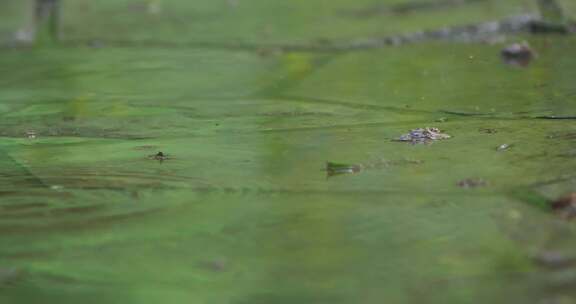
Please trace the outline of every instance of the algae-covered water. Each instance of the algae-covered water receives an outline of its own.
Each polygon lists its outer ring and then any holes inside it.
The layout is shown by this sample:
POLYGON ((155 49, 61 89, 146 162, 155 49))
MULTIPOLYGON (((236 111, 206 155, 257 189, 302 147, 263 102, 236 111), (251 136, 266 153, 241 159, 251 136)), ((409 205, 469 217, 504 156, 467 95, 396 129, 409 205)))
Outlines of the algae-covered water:
POLYGON ((8 42, 0 51, 0 304, 136 303, 329 304, 417 303, 572 303, 576 302, 575 225, 550 213, 545 202, 574 190, 576 90, 576 38, 558 35, 501 37, 490 43, 456 43, 433 41, 357 51, 286 51, 270 45, 306 44, 332 38, 340 41, 497 19, 535 10, 530 1, 472 1, 439 9, 417 9, 399 14, 385 9, 408 1, 339 1, 241 1, 94 1, 64 1, 61 44, 15 47, 10 34, 25 29, 30 2, 13 0, 0 4, 0 31, 8 42), (538 55, 527 68, 505 65, 498 55, 505 44, 526 40, 538 55), (428 144, 412 144, 392 140, 419 127, 437 127, 452 138, 428 144), (360 172, 327 177, 326 161, 361 166, 360 172), (153 159, 160 150, 168 159, 153 159))

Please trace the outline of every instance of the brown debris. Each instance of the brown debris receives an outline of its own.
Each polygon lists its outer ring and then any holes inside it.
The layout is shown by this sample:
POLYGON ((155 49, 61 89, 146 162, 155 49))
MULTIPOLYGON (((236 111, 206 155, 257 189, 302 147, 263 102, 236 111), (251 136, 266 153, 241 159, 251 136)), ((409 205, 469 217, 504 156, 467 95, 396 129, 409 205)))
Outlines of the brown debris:
POLYGON ((157 161, 162 161, 170 159, 168 155, 160 151, 161 152, 155 153, 157 154, 150 155, 149 154, 148 159, 159 160, 157 161))
POLYGON ((536 54, 530 47, 526 41, 521 43, 514 43, 508 46, 501 50, 501 56, 505 64, 523 67, 527 67, 536 56, 536 54))
POLYGON ((494 134, 498 133, 498 130, 493 128, 479 128, 478 131, 486 134, 494 134))
POLYGON ((550 206, 555 213, 562 218, 567 219, 571 219, 576 216, 576 192, 572 192, 570 193, 550 202, 550 206))
POLYGON ((432 127, 427 127, 423 128, 419 128, 411 130, 406 134, 401 135, 396 141, 401 141, 415 143, 424 143, 439 140, 451 138, 449 134, 442 133, 440 129, 432 127))
POLYGON ((470 188, 483 187, 488 185, 487 181, 483 180, 485 179, 477 178, 467 178, 462 180, 457 183, 457 186, 461 188, 470 188))

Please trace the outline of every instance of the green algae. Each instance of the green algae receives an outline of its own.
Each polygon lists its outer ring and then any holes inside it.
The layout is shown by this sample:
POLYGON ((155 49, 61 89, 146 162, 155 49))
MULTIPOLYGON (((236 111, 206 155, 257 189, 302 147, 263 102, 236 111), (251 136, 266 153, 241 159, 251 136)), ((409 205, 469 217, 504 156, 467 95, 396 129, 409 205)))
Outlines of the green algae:
POLYGON ((569 285, 536 265, 531 257, 543 249, 575 252, 573 225, 551 215, 546 202, 573 190, 574 142, 575 126, 570 118, 574 114, 574 37, 516 37, 512 40, 527 40, 539 56, 528 68, 509 67, 501 62, 498 54, 504 44, 457 44, 434 42, 354 52, 321 53, 195 47, 121 46, 113 40, 226 41, 237 39, 257 44, 380 35, 458 23, 496 19, 525 10, 514 1, 478 3, 448 11, 413 12, 411 16, 357 20, 337 12, 369 6, 373 1, 295 1, 283 4, 240 0, 237 7, 216 1, 162 1, 161 13, 147 11, 147 1, 66 2, 62 46, 0 50, 0 167, 0 269, 23 269, 24 277, 0 292, 1 303, 472 303, 521 303, 575 296, 569 285), (423 146, 390 141, 411 129, 436 125, 453 138, 423 146), (367 167, 363 172, 326 179, 326 160, 338 160, 344 168, 367 167), (457 182, 472 177, 490 181, 490 186, 462 190, 457 182), (67 45, 66 41, 101 39, 101 45, 67 45), (162 163, 148 158, 160 151, 171 156, 162 163), (390 165, 385 161, 418 160, 418 165, 390 165), (103 13, 119 12, 106 22, 98 22, 103 13), (187 13, 194 21, 189 24, 177 20, 187 13), (503 143, 514 145, 507 151, 495 151, 503 143))

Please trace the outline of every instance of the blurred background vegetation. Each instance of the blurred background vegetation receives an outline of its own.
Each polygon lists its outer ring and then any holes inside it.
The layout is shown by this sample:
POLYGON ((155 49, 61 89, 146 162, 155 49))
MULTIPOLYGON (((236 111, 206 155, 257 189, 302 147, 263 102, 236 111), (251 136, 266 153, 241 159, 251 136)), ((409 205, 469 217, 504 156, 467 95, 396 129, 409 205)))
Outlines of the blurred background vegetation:
MULTIPOLYGON (((284 1, 249 0, 182 1, 176 0, 103 0, 99 1, 79 0, 4 0, 1 11, 0 36, 4 41, 32 39, 35 24, 41 24, 48 28, 54 25, 45 20, 35 21, 35 6, 60 6, 59 28, 63 41, 122 41, 127 42, 156 41, 210 43, 232 43, 236 42, 265 44, 343 40, 356 38, 397 34, 426 29, 435 29, 452 25, 473 24, 488 20, 497 20, 508 16, 541 12, 547 19, 558 21, 559 17, 557 6, 563 7, 565 17, 571 17, 576 9, 574 1, 560 0, 508 0, 504 1, 490 0, 390 0, 382 1, 366 0, 350 1, 346 0, 284 1)), ((36 12, 37 16, 47 13, 36 12)))

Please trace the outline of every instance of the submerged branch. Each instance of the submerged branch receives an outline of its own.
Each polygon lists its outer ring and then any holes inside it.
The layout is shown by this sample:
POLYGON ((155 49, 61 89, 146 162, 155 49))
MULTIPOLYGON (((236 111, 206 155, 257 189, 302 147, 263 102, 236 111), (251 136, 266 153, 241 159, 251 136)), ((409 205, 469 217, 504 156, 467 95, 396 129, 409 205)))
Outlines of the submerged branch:
POLYGON ((548 116, 538 116, 534 118, 539 119, 556 120, 572 120, 576 119, 576 116, 558 116, 550 115, 548 116))
MULTIPOLYGON (((320 39, 314 41, 299 43, 276 43, 264 44, 253 42, 224 42, 206 41, 174 42, 158 40, 112 40, 95 38, 89 40, 69 39, 61 43, 73 47, 83 46, 94 47, 147 47, 170 48, 200 48, 251 51, 261 54, 266 53, 299 52, 340 52, 373 49, 432 41, 442 41, 470 43, 475 42, 489 42, 500 38, 504 35, 527 33, 539 34, 546 33, 570 34, 576 32, 576 26, 569 24, 548 23, 535 14, 524 14, 509 17, 498 21, 491 21, 458 26, 450 26, 434 30, 418 31, 404 34, 354 39, 344 41, 320 39)), ((52 28, 52 34, 57 37, 57 28, 55 24, 52 28)), ((40 2, 55 3, 59 0, 38 0, 40 2)), ((51 20, 57 20, 56 14, 51 20)))
POLYGON ((374 17, 384 15, 401 15, 424 11, 430 11, 451 8, 464 5, 468 5, 488 1, 486 0, 438 0, 433 2, 429 1, 411 1, 390 5, 378 4, 360 9, 342 11, 341 14, 347 16, 358 18, 374 17))

